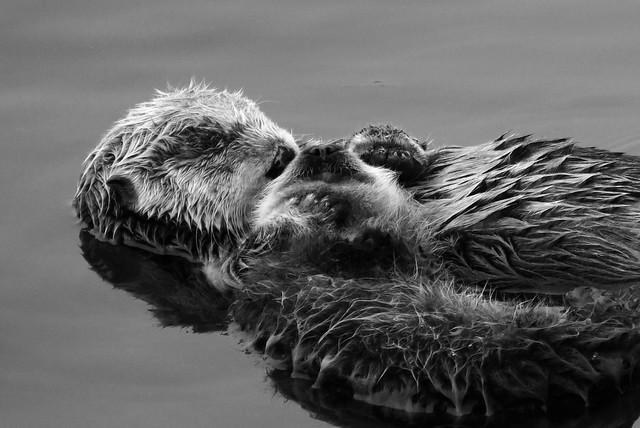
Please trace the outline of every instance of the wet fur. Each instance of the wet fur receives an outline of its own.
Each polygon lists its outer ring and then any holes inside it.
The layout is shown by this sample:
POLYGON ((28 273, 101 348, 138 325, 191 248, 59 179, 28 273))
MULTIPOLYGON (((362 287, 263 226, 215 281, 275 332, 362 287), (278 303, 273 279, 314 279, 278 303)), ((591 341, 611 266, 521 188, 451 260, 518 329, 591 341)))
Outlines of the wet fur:
POLYGON ((547 306, 542 302, 501 302, 471 291, 461 291, 451 280, 444 278, 429 280, 419 275, 408 277, 395 274, 388 278, 346 278, 336 275, 328 276, 288 262, 285 256, 252 270, 239 299, 232 308, 232 318, 245 335, 247 348, 264 354, 271 367, 292 372, 292 376, 314 381, 314 387, 332 389, 366 402, 412 412, 464 414, 477 413, 489 415, 515 409, 557 410, 563 406, 586 406, 595 403, 605 395, 623 392, 636 379, 640 357, 640 335, 637 316, 622 320, 579 317, 569 308, 547 306))
POLYGON ((247 229, 248 216, 258 192, 271 180, 279 175, 298 150, 292 136, 263 115, 256 104, 237 93, 209 89, 206 85, 192 83, 189 87, 158 93, 154 99, 136 106, 107 133, 85 161, 73 204, 80 219, 98 236, 107 240, 139 245, 161 252, 179 253, 196 259, 218 258, 219 254, 235 246, 247 229))
MULTIPOLYGON (((418 276, 405 277, 388 269, 388 278, 346 278, 318 273, 291 255, 271 254, 246 275, 247 286, 241 293, 222 295, 209 285, 198 265, 177 257, 163 256, 99 241, 83 230, 80 241, 84 257, 102 278, 148 303, 161 326, 177 326, 199 332, 226 331, 229 320, 231 332, 244 339, 246 349, 262 354, 272 370, 269 374, 279 387, 296 382, 305 386, 293 399, 319 410, 329 404, 331 409, 341 409, 340 402, 352 409, 368 409, 354 400, 406 411, 400 420, 416 420, 422 414, 491 414, 503 416, 509 411, 538 408, 559 411, 565 419, 571 403, 573 417, 580 415, 579 405, 586 399, 598 410, 607 402, 598 398, 608 392, 616 395, 633 381, 638 364, 637 308, 629 306, 634 300, 623 296, 606 302, 618 315, 625 305, 637 315, 615 319, 604 313, 582 313, 583 307, 546 307, 540 302, 499 302, 470 291, 459 292, 445 279, 426 281, 418 276), (229 313, 227 306, 235 300, 229 313)), ((368 411, 379 417, 390 413, 374 407, 368 411)))
MULTIPOLYGON (((526 136, 504 136, 492 142, 473 147, 447 147, 421 152, 420 180, 403 184, 420 205, 423 226, 415 232, 422 237, 421 252, 429 259, 441 259, 456 279, 466 284, 486 285, 508 291, 562 294, 577 286, 589 286, 613 289, 637 284, 640 276, 640 157, 579 146, 567 139, 550 140, 536 139, 526 136)), ((392 140, 416 149, 417 145, 407 137, 397 138, 400 131, 387 126, 363 130, 352 139, 356 151, 363 142, 392 140)), ((390 162, 387 167, 395 169, 396 165, 390 162)))
MULTIPOLYGON (((637 379, 640 351, 636 290, 602 298, 598 290, 584 289, 584 295, 566 306, 538 297, 529 302, 515 296, 495 299, 490 291, 469 289, 464 284, 482 284, 487 278, 481 269, 476 278, 472 267, 466 272, 456 267, 455 249, 460 237, 451 236, 448 227, 470 233, 482 230, 483 225, 496 235, 509 224, 509 201, 486 205, 471 190, 492 194, 492 187, 464 186, 457 181, 447 188, 445 168, 459 168, 466 179, 475 183, 476 174, 466 165, 445 162, 447 150, 427 156, 431 181, 395 188, 382 185, 394 169, 362 164, 357 150, 346 144, 340 153, 331 148, 335 160, 326 155, 320 163, 313 149, 304 149, 283 175, 273 182, 255 212, 258 216, 242 269, 243 288, 231 314, 247 338, 249 348, 262 353, 273 366, 315 381, 316 386, 338 389, 363 401, 418 412, 480 413, 491 414, 508 409, 542 409, 569 404, 588 405, 603 395, 624 390, 637 379), (316 202, 318 188, 335 200, 329 208, 345 199, 351 207, 369 203, 378 208, 359 222, 357 215, 338 222, 322 204, 306 203, 305 195, 316 202), (435 196, 426 192, 433 188, 446 189, 456 195, 466 192, 451 208, 445 192, 435 196), (336 164, 345 165, 355 180, 341 179, 336 164), (357 244, 373 235, 374 245, 364 248, 357 244), (394 205, 381 203, 395 193, 394 205), (316 171, 334 171, 334 175, 316 175, 316 171), (326 162, 324 169, 309 165, 326 162)), ((524 173, 511 177, 498 173, 497 187, 529 178, 553 185, 558 176, 568 180, 567 173, 553 170, 549 179, 511 152, 524 143, 525 157, 545 154, 544 148, 570 155, 576 151, 564 141, 534 143, 526 139, 500 140, 490 147, 502 156, 484 156, 478 148, 466 150, 470 158, 477 157, 480 172, 512 156, 511 168, 524 168, 524 173)), ((575 287, 586 283, 575 275, 566 283, 552 268, 545 284, 575 287)), ((554 228, 531 229, 531 233, 551 233, 564 222, 580 234, 582 220, 559 217, 554 228)), ((511 286, 530 291, 531 277, 502 275, 511 286)), ((537 246, 528 250, 543 258, 551 250, 537 246)), ((631 187, 621 186, 618 192, 632 195, 631 187)), ((573 164, 571 156, 555 162, 573 164)), ((593 259, 598 253, 579 253, 593 259)), ((545 221, 541 212, 533 218, 545 221)), ((603 277, 597 284, 607 285, 603 277)), ((608 191, 616 191, 615 182, 608 191)))
MULTIPOLYGON (((577 307, 556 307, 543 300, 530 303, 513 300, 500 301, 463 285, 482 282, 490 275, 456 253, 460 246, 462 232, 490 231, 488 237, 497 236, 501 218, 521 212, 512 198, 526 188, 510 185, 525 177, 541 179, 539 189, 572 177, 552 172, 549 180, 536 169, 535 147, 551 147, 555 166, 574 165, 566 140, 533 145, 526 139, 501 139, 482 149, 445 149, 418 159, 419 174, 397 184, 394 177, 417 166, 403 161, 404 154, 395 149, 390 169, 388 159, 370 166, 345 142, 333 142, 329 150, 320 141, 306 146, 285 171, 266 188, 254 212, 253 227, 235 255, 224 262, 231 279, 242 281, 243 287, 233 292, 232 317, 251 349, 263 353, 274 367, 290 371, 294 376, 314 379, 317 387, 342 391, 364 401, 416 412, 482 413, 491 414, 510 408, 546 408, 566 402, 588 404, 601 395, 623 390, 634 381, 640 359, 640 337, 634 293, 610 297, 603 309, 599 295, 589 292, 577 307), (451 175, 458 170, 462 179, 451 175)), ((146 126, 141 126, 136 113, 115 126, 86 162, 75 205, 80 217, 97 232, 112 240, 120 231, 159 245, 184 247, 178 234, 167 242, 166 229, 183 230, 181 219, 207 220, 187 223, 188 240, 208 236, 215 245, 231 230, 247 230, 249 204, 256 192, 252 189, 240 197, 240 217, 230 207, 239 202, 227 191, 232 180, 224 168, 214 168, 202 177, 191 161, 201 155, 202 132, 214 131, 221 140, 247 142, 247 138, 227 138, 234 128, 216 122, 231 111, 236 120, 245 106, 225 103, 216 95, 197 106, 220 105, 219 119, 190 122, 192 127, 177 134, 188 155, 172 153, 163 158, 183 180, 176 179, 171 172, 155 175, 146 161, 157 157, 152 143, 151 156, 126 155, 134 142, 164 141, 152 104, 139 107, 146 126), (202 205, 207 214, 200 218, 182 204, 173 212, 175 194, 202 205), (148 185, 167 184, 149 189, 134 180, 140 176, 153 178, 148 185), (148 229, 160 220, 162 240, 148 229), (209 199, 210 182, 223 187, 209 199)), ((270 145, 266 162, 261 146, 248 145, 267 179, 279 151, 270 145)), ((171 95, 164 95, 175 115, 191 104, 174 104, 171 95)), ((525 276, 518 270, 516 276, 501 275, 517 287, 525 276)), ((190 304, 194 301, 181 295, 168 306, 190 304)), ((249 142, 273 141, 261 132, 249 142)), ((539 222, 554 211, 550 208, 535 217, 539 222)), ((204 256, 205 264, 217 270, 216 262, 204 256)), ((214 153, 205 161, 223 160, 214 153)), ((534 247, 531 251, 543 253, 546 247, 534 247)), ((267 184, 261 175, 257 189, 267 184)), ((609 191, 615 192, 618 181, 614 180, 609 191)), ((265 122, 249 122, 251 129, 265 122)), ((239 159, 223 159, 232 166, 239 159)), ((596 169, 613 163, 591 165, 596 169)), ((232 157, 243 151, 230 150, 232 157)), ((637 161, 629 156, 629 167, 637 161)), ((483 261, 484 253, 474 250, 483 261)))

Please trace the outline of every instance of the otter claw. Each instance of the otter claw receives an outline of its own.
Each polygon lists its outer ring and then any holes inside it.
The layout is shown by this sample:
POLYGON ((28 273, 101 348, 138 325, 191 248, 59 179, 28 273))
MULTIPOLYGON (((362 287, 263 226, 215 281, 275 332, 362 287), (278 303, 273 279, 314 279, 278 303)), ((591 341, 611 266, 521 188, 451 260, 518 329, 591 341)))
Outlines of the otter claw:
POLYGON ((413 139, 401 130, 388 126, 371 126, 354 135, 350 142, 352 150, 365 162, 373 166, 383 167, 398 173, 398 181, 405 185, 411 184, 424 178, 428 170, 430 160, 424 148, 419 145, 417 141, 413 139))
POLYGON ((360 156, 363 161, 371 165, 376 166, 385 166, 388 158, 389 152, 386 148, 381 147, 374 150, 369 151, 365 153, 360 156))
POLYGON ((305 211, 319 218, 321 222, 328 222, 340 223, 344 221, 348 215, 350 208, 349 202, 341 199, 330 194, 314 193, 292 197, 288 199, 287 203, 292 206, 296 206, 300 210, 305 211))
POLYGON ((347 217, 350 210, 350 206, 348 202, 339 200, 332 200, 334 201, 328 199, 325 205, 327 209, 327 219, 335 223, 340 224, 344 222, 347 217))
POLYGON ((418 153, 411 153, 405 150, 398 150, 384 149, 384 151, 378 150, 362 154, 361 158, 364 162, 374 166, 385 167, 398 173, 398 179, 400 183, 405 184, 416 181, 422 177, 427 172, 428 160, 426 156, 418 153))

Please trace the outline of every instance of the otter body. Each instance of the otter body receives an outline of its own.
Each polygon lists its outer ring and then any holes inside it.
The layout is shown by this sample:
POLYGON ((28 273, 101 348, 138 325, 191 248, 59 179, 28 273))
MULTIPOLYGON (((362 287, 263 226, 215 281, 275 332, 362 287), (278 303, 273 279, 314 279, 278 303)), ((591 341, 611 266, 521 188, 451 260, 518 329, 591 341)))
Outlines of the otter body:
POLYGON ((393 163, 393 169, 365 164, 359 151, 341 141, 303 149, 285 172, 268 186, 254 213, 256 217, 249 245, 243 248, 245 264, 240 278, 244 285, 231 309, 232 318, 244 334, 248 348, 263 354, 273 367, 313 381, 316 388, 330 388, 369 403, 399 408, 411 412, 466 414, 477 413, 491 414, 516 409, 548 410, 576 404, 586 406, 605 395, 624 390, 636 380, 640 357, 639 318, 633 294, 606 297, 586 289, 574 305, 561 306, 541 298, 528 302, 507 298, 502 301, 464 286, 460 270, 452 269, 456 260, 438 261, 456 246, 447 247, 445 220, 431 224, 425 206, 430 201, 447 202, 444 194, 437 197, 396 185, 388 175, 399 168, 420 168, 425 162, 438 172, 437 154, 412 163, 393 163), (420 250, 426 243, 440 252, 425 264, 420 250), (335 207, 349 206, 345 213, 335 207))
POLYGON ((73 204, 79 217, 93 233, 105 240, 129 243, 162 252, 177 253, 198 260, 217 259, 241 240, 248 225, 248 215, 254 204, 255 197, 267 183, 279 175, 298 150, 293 137, 266 117, 253 102, 243 97, 241 93, 218 92, 203 85, 192 84, 187 88, 158 93, 157 97, 134 108, 107 133, 85 161, 73 204))
MULTIPOLYGON (((420 413, 479 414, 492 415, 508 411, 554 411, 594 406, 608 396, 615 397, 637 384, 640 365, 640 337, 637 308, 625 315, 612 318, 580 315, 573 308, 512 301, 497 301, 471 291, 464 291, 450 278, 429 279, 425 276, 358 277, 319 274, 308 265, 299 265, 300 258, 285 256, 251 271, 245 286, 231 309, 231 318, 242 333, 247 349, 264 355, 271 368, 290 372, 293 377, 311 380, 314 388, 325 389, 372 404, 420 413)), ((623 307, 629 302, 623 299, 616 303, 623 307)))
MULTIPOLYGON (((581 295, 578 306, 554 306, 543 300, 527 304, 517 300, 497 301, 464 285, 489 283, 499 287, 557 292, 560 286, 594 284, 609 286, 599 268, 618 286, 634 281, 635 222, 636 158, 597 151, 581 152, 565 140, 542 142, 504 138, 481 148, 427 151, 404 133, 372 132, 358 141, 312 142, 298 150, 291 136, 263 116, 251 102, 240 96, 193 86, 140 105, 114 127, 85 162, 74 204, 80 218, 97 234, 112 241, 134 241, 162 251, 178 250, 204 263, 207 276, 197 279, 217 286, 219 274, 238 287, 222 297, 234 301, 229 314, 248 339, 248 347, 267 356, 275 367, 314 381, 315 386, 340 391, 364 401, 416 412, 493 413, 514 408, 547 408, 567 402, 587 405, 602 395, 623 390, 636 380, 640 357, 639 321, 635 294, 601 297, 597 292, 581 295), (609 240, 613 259, 600 262, 602 241, 609 240), (550 251, 556 251, 548 267, 539 260, 550 251), (628 237, 619 244, 612 242, 617 235, 628 237), (609 208, 597 204, 605 198, 609 208)), ((170 310, 179 313, 181 305, 198 306, 190 291, 168 300, 170 310)))
MULTIPOLYGON (((640 157, 578 146, 566 139, 552 140, 538 140, 528 137, 504 136, 492 142, 474 147, 447 147, 423 152, 411 168, 420 170, 420 178, 404 185, 419 204, 424 227, 416 229, 418 235, 424 236, 420 251, 430 259, 441 260, 456 279, 466 284, 486 285, 506 291, 562 294, 577 286, 589 286, 612 289, 635 285, 640 279, 640 157)), ((356 135, 351 141, 357 153, 360 145, 389 139, 419 151, 412 140, 395 137, 399 131, 386 127, 375 127, 379 133, 366 130, 356 135)), ((396 170, 397 162, 389 162, 385 167, 396 170)))

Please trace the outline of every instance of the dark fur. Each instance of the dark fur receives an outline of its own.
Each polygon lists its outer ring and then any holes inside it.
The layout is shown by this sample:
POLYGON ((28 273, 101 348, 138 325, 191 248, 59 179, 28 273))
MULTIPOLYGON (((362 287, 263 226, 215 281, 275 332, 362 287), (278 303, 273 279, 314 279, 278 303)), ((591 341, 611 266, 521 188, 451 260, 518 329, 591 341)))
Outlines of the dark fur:
MULTIPOLYGON (((310 142, 285 170, 281 150, 287 138, 270 138, 261 119, 242 129, 233 124, 247 116, 228 116, 224 102, 215 119, 197 120, 165 141, 163 129, 144 106, 144 127, 136 114, 119 123, 87 161, 75 202, 79 216, 97 232, 111 239, 120 231, 156 245, 185 247, 181 239, 220 244, 221 234, 233 232, 234 242, 242 244, 234 256, 221 261, 208 250, 195 252, 205 263, 207 276, 194 277, 194 291, 217 277, 210 272, 228 272, 230 280, 242 280, 243 287, 223 297, 235 300, 231 313, 251 348, 264 354, 273 366, 313 380, 316 387, 343 391, 359 400, 414 412, 493 413, 511 408, 546 408, 568 402, 589 404, 602 395, 624 390, 635 381, 640 358, 636 290, 628 289, 616 296, 588 288, 572 294, 569 307, 558 307, 544 300, 526 303, 516 299, 499 300, 464 286, 490 284, 495 288, 556 293, 583 284, 614 288, 636 282, 637 158, 591 149, 579 149, 566 140, 546 141, 506 137, 483 146, 426 151, 405 134, 388 128, 367 132, 361 141, 310 142), (124 156, 129 143, 152 142, 149 156, 124 156), (235 178, 258 177, 239 197, 235 178), (209 150, 215 169, 202 169, 201 153, 209 150), (225 148, 202 146, 210 131, 225 148), (260 168, 258 174, 246 167, 244 154, 250 154, 260 168), (271 180, 264 190, 251 222, 249 211, 258 192, 271 180), (162 240, 149 232, 160 220, 162 240), (240 161, 242 168, 224 169, 240 161), (380 140, 367 146, 367 138, 380 140)), ((194 304, 188 289, 164 300, 167 309, 194 304)), ((171 112, 184 111, 171 101, 171 112)))
MULTIPOLYGON (((469 234, 488 221, 494 234, 509 211, 483 212, 502 205, 483 205, 472 193, 449 208, 445 194, 430 198, 419 192, 446 180, 442 165, 444 154, 427 156, 434 181, 421 182, 419 188, 395 189, 382 181, 386 176, 382 168, 363 165, 352 148, 331 143, 329 150, 306 149, 271 186, 256 211, 259 220, 246 252, 242 293, 232 312, 242 331, 251 335, 250 345, 278 367, 290 369, 294 375, 313 379, 316 386, 336 388, 368 402, 420 412, 446 411, 459 415, 475 412, 490 414, 507 409, 531 407, 541 409, 578 402, 586 406, 603 395, 626 389, 634 381, 640 361, 640 338, 635 291, 602 299, 595 290, 586 290, 566 308, 540 298, 531 303, 516 299, 499 300, 461 286, 465 283, 480 284, 486 279, 482 270, 475 278, 471 267, 467 278, 455 264, 457 238, 447 228, 468 226, 469 234), (375 255, 389 253, 394 256, 380 259, 366 253, 358 243, 367 240, 377 228, 382 228, 373 246, 375 255), (351 215, 339 221, 330 213, 342 201, 365 216, 351 215), (333 201, 329 205, 317 204, 317 188, 333 201), (455 216, 457 203, 468 208, 455 216), (351 259, 357 254, 365 254, 354 264, 351 259), (347 255, 347 263, 340 261, 342 253, 347 255)), ((511 286, 529 290, 530 282, 505 276, 511 286)), ((499 151, 514 149, 527 140, 514 140, 499 147, 499 151)), ((547 281, 566 287, 559 274, 547 281)), ((460 165, 468 180, 475 180, 475 174, 460 165)), ((545 254, 542 247, 528 250, 545 254)), ((551 228, 531 233, 551 233, 551 228)), ((573 277, 573 287, 583 283, 573 277)), ((518 162, 514 168, 527 166, 518 162)))
MULTIPOLYGON (((637 418, 637 406, 630 405, 635 396, 627 395, 626 402, 595 399, 608 390, 623 389, 633 378, 635 332, 622 324, 572 313, 575 308, 555 309, 487 301, 472 293, 458 294, 443 282, 419 283, 415 278, 377 279, 337 279, 281 264, 289 258, 274 255, 246 276, 253 284, 238 296, 222 295, 209 286, 198 265, 176 257, 164 256, 102 242, 83 230, 80 241, 84 257, 102 278, 148 303, 160 325, 189 328, 196 332, 227 331, 227 322, 232 321, 232 332, 244 338, 247 349, 262 353, 270 366, 269 377, 278 391, 320 417, 345 426, 361 426, 360 420, 383 426, 394 421, 403 425, 451 423, 445 412, 472 410, 481 414, 493 410, 492 421, 533 427, 549 421, 527 410, 526 422, 507 411, 532 408, 549 403, 548 410, 556 410, 565 423, 570 419, 583 424, 625 418, 632 422, 637 418), (593 407, 585 415, 579 406, 566 406, 586 393, 593 407), (464 387, 466 373, 471 384, 458 398, 461 408, 456 410, 452 390, 464 387), (447 379, 451 367, 460 364, 468 358, 459 375, 447 379), (482 388, 486 390, 492 409, 484 409, 482 388), (619 348, 630 344, 631 353, 618 355, 619 348), (229 317, 226 308, 237 298, 229 317), (498 318, 497 308, 509 309, 498 318), (368 406, 363 400, 387 407, 368 406), (471 333, 486 333, 484 339, 471 333), (475 325, 472 316, 482 320, 475 325)), ((486 424, 479 414, 476 424, 486 424)), ((610 308, 615 299, 607 299, 610 308)), ((617 301, 631 303, 631 298, 617 301)))
POLYGON ((247 285, 231 312, 241 331, 249 335, 248 348, 265 354, 272 367, 289 370, 294 377, 314 380, 314 387, 333 389, 370 403, 415 412, 446 412, 458 415, 473 413, 491 414, 517 409, 553 410, 564 406, 587 405, 597 402, 606 395, 627 390, 637 377, 640 360, 640 337, 637 314, 624 320, 581 317, 571 308, 547 307, 543 304, 499 302, 469 291, 462 292, 446 279, 428 280, 394 275, 390 278, 348 279, 317 274, 282 257, 275 256, 246 275, 247 285))
MULTIPOLYGON (((430 259, 441 259, 456 279, 466 284, 485 285, 507 291, 562 294, 577 286, 589 286, 614 289, 637 284, 640 276, 640 157, 579 146, 566 139, 552 140, 537 140, 530 137, 503 136, 492 142, 474 147, 449 147, 425 151, 420 155, 429 162, 420 162, 421 179, 405 186, 419 203, 424 226, 416 232, 422 236, 421 251, 430 259)), ((353 150, 358 151, 358 146, 369 138, 388 139, 407 145, 410 140, 396 137, 400 131, 384 126, 373 128, 379 131, 365 130, 352 139, 353 150)), ((398 167, 392 162, 386 166, 394 170, 398 167)))

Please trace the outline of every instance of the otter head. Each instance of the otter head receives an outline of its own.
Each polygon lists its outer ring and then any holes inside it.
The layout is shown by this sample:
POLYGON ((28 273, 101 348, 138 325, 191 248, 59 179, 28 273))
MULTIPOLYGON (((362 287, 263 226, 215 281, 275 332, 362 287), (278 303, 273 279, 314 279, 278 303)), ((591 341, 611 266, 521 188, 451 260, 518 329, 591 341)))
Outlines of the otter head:
POLYGON ((166 93, 159 92, 156 98, 134 108, 108 132, 86 160, 73 203, 79 217, 96 234, 107 240, 123 241, 167 252, 176 252, 198 258, 217 255, 221 247, 235 244, 244 234, 255 197, 267 183, 279 176, 299 150, 291 134, 279 127, 265 116, 253 102, 243 97, 241 93, 218 92, 203 85, 192 84, 187 88, 166 93))
POLYGON ((314 266, 321 272, 367 274, 374 268, 388 269, 388 264, 383 268, 383 262, 395 260, 401 254, 408 254, 404 247, 409 245, 406 238, 412 234, 406 230, 407 221, 414 211, 410 194, 398 186, 395 174, 389 170, 369 165, 362 161, 344 139, 327 143, 312 141, 303 145, 301 152, 280 177, 268 185, 254 212, 253 231, 248 245, 255 250, 253 254, 267 254, 275 257, 287 264, 314 266))

